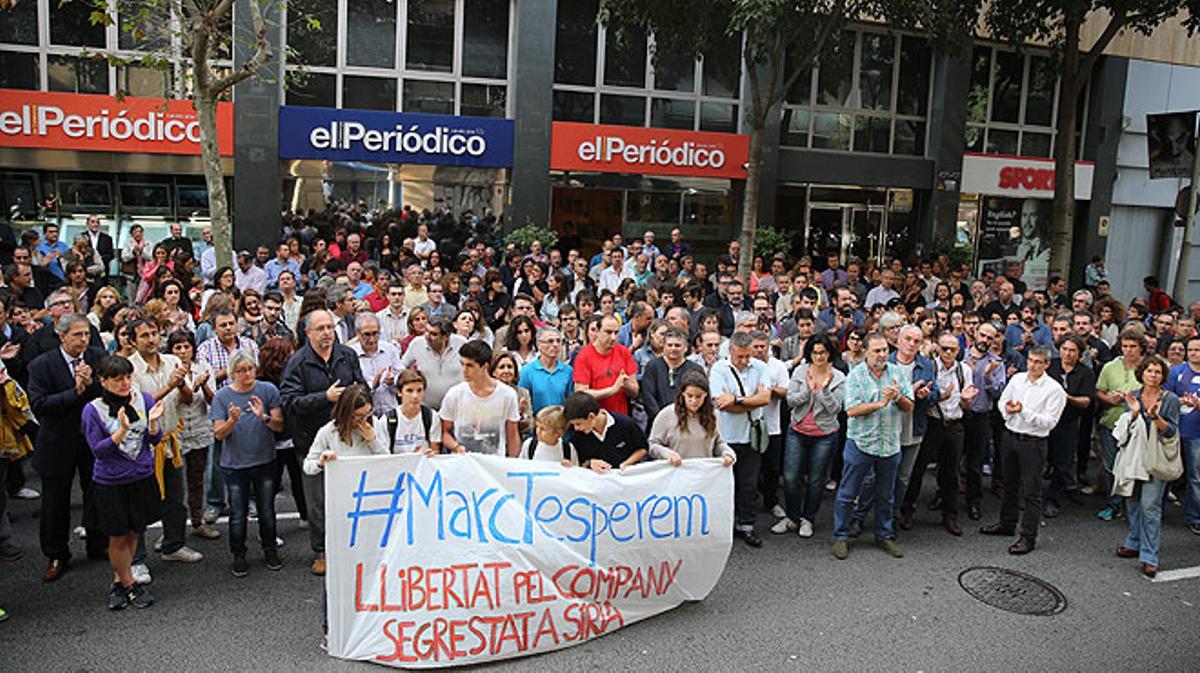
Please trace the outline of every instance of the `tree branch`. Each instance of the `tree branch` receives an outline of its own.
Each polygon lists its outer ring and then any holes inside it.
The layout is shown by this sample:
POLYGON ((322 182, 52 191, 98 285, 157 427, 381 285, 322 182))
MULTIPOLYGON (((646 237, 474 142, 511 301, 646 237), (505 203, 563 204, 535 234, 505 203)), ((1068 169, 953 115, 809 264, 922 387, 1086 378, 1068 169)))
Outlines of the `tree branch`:
MULTIPOLYGON (((212 85, 214 93, 222 92, 231 88, 236 84, 254 75, 264 64, 270 56, 272 52, 270 44, 267 38, 267 29, 258 0, 250 0, 246 3, 250 6, 251 21, 255 36, 255 50, 252 56, 241 65, 235 68, 227 75, 216 80, 212 85)), ((223 0, 222 4, 227 6, 232 4, 233 0, 223 0)))
POLYGON ((1077 71, 1077 75, 1074 79, 1075 90, 1072 95, 1077 95, 1082 91, 1083 87, 1090 78, 1091 72, 1100 57, 1109 44, 1129 22, 1127 12, 1123 9, 1117 14, 1113 15, 1105 29, 1080 62, 1077 71))

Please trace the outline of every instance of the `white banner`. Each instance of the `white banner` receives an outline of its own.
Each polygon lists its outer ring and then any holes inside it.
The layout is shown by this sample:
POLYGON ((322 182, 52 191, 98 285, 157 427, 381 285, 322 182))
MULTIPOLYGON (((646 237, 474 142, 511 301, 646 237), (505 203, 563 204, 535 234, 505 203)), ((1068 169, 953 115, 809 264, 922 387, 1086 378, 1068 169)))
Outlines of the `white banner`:
POLYGON ((718 459, 691 460, 676 468, 661 460, 604 475, 552 463, 470 454, 432 458, 404 455, 336 460, 326 466, 326 540, 330 655, 413 668, 455 666, 545 652, 584 642, 691 600, 704 599, 720 577, 730 550, 733 522, 733 475, 718 459))

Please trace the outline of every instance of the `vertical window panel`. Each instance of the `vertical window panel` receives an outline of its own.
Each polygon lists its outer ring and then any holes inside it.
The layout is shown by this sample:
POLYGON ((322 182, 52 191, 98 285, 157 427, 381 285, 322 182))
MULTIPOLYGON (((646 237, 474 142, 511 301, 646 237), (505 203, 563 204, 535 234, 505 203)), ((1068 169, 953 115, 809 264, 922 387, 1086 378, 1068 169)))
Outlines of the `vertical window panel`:
POLYGON ((105 27, 101 24, 92 24, 91 15, 93 8, 91 2, 79 1, 60 3, 53 0, 48 0, 51 8, 49 19, 51 44, 59 45, 101 48, 105 46, 105 27))
POLYGON ((927 114, 931 68, 931 56, 928 42, 920 37, 904 36, 901 40, 899 82, 897 94, 897 113, 906 115, 923 116, 927 114))
POLYGON ((700 130, 708 131, 734 133, 738 133, 738 106, 731 104, 708 102, 702 102, 700 109, 701 114, 700 123, 700 130))
POLYGON ((809 141, 809 133, 810 113, 806 110, 790 108, 785 108, 781 125, 781 144, 794 147, 808 147, 809 141))
POLYGON ((469 116, 504 117, 506 113, 506 103, 507 87, 503 85, 464 84, 461 89, 462 97, 459 114, 469 116))
POLYGON ((408 69, 441 72, 452 72, 455 41, 454 18, 455 0, 409 0, 408 7, 406 58, 408 69))
POLYGON ((555 82, 564 84, 587 85, 595 85, 598 0, 559 0, 558 4, 555 49, 555 82))
POLYGON ((347 0, 346 35, 346 61, 347 65, 386 68, 393 68, 395 64, 396 24, 396 8, 394 0, 347 0))
POLYGON ((1053 65, 1050 58, 1041 56, 1030 56, 1029 77, 1024 124, 1050 127, 1053 117, 1054 95, 1058 74, 1053 65))
POLYGON ((600 105, 600 124, 606 124, 627 125, 632 126, 643 126, 645 122, 645 107, 646 99, 640 96, 630 96, 602 95, 600 105))
POLYGON ((658 54, 654 69, 655 80, 654 89, 661 90, 687 92, 695 91, 695 69, 696 61, 691 55, 676 55, 658 54))
POLYGON ((37 2, 30 1, 16 3, 3 12, 3 17, 0 21, 0 42, 13 44, 32 45, 38 45, 38 29, 37 2))
POLYGON ((35 53, 0 52, 0 88, 11 89, 36 90, 40 88, 39 56, 35 53))
POLYGON ((338 31, 337 3, 329 0, 290 0, 287 4, 287 58, 290 63, 318 66, 336 66, 337 35, 338 31))
POLYGON ((849 107, 851 102, 855 36, 854 32, 843 32, 838 39, 828 41, 829 49, 823 54, 818 66, 818 74, 817 105, 841 107, 849 107))
POLYGON ((286 104, 314 107, 325 107, 332 108, 336 107, 336 75, 329 73, 299 72, 288 72, 287 79, 286 104))
POLYGON ((724 41, 709 49, 703 60, 703 93, 708 96, 732 98, 738 97, 743 60, 741 52, 741 40, 735 37, 727 37, 724 41))
POLYGON ((108 66, 107 61, 95 59, 50 55, 48 61, 49 90, 58 92, 104 94, 108 94, 108 66))
POLYGON ((694 129, 695 100, 689 99, 685 100, 673 99, 656 99, 652 100, 650 126, 654 127, 690 130, 694 129))
POLYGON ((858 74, 859 104, 863 109, 887 111, 891 109, 891 98, 894 58, 894 40, 893 36, 870 33, 863 33, 861 54, 858 74))
POLYGON ((503 78, 507 76, 509 16, 509 0, 464 0, 463 75, 480 77, 503 78))
POLYGON ((645 87, 646 72, 647 42, 645 33, 634 30, 627 31, 622 35, 610 29, 606 37, 606 49, 604 75, 604 84, 612 86, 645 87))
POLYGON ((1021 55, 1014 52, 996 50, 995 55, 995 81, 992 96, 991 120, 999 122, 1019 123, 1019 114, 1021 98, 1023 74, 1023 59, 1021 55))

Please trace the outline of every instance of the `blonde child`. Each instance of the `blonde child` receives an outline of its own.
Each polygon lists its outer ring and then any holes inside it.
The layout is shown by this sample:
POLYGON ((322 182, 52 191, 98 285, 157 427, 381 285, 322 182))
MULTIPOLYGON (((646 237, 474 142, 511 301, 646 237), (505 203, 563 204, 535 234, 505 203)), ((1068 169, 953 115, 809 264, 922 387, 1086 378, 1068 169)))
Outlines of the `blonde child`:
POLYGON ((527 441, 524 453, 526 457, 535 460, 560 462, 563 467, 571 467, 577 464, 568 444, 564 442, 562 438, 566 430, 567 422, 561 405, 552 405, 544 408, 538 412, 535 418, 536 434, 527 441))

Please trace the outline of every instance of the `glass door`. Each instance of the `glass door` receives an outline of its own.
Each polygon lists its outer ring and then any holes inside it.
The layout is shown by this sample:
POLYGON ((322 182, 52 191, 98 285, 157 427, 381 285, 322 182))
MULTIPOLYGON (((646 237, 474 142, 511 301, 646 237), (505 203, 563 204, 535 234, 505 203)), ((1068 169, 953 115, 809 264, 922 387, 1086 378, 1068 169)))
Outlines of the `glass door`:
POLYGON ((846 213, 846 207, 839 204, 819 204, 813 204, 809 211, 809 218, 807 232, 806 250, 817 255, 827 254, 832 251, 844 257, 844 236, 846 213))
POLYGON ((881 262, 883 251, 883 243, 886 239, 884 228, 886 224, 883 207, 855 206, 849 207, 848 227, 844 237, 845 241, 845 256, 857 258, 864 261, 873 260, 877 263, 881 262))

